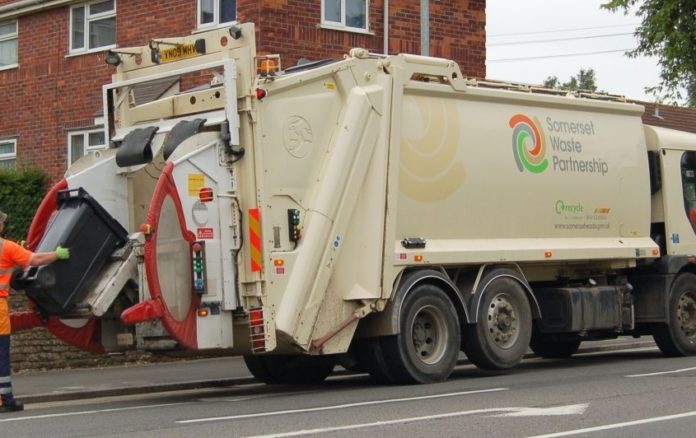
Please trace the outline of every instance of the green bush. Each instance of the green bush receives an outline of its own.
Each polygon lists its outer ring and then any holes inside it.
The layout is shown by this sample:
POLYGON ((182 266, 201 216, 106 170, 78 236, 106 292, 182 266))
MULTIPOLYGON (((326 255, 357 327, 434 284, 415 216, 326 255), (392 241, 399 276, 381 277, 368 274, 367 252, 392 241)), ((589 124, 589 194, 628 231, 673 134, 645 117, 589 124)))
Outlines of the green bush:
POLYGON ((0 210, 9 215, 5 228, 4 237, 17 241, 25 239, 35 213, 48 188, 49 178, 44 172, 37 168, 28 168, 20 170, 10 170, 0 169, 0 210))

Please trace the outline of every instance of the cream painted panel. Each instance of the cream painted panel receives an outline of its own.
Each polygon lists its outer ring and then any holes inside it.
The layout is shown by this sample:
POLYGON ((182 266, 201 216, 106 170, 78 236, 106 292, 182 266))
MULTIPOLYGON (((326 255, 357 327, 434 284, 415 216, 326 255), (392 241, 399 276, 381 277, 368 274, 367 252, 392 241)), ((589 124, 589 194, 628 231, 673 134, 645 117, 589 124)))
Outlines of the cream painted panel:
POLYGON ((627 226, 631 237, 649 236, 650 201, 644 140, 640 117, 569 109, 513 105, 491 100, 467 99, 467 95, 427 95, 421 92, 404 95, 399 171, 399 190, 396 239, 415 236, 430 239, 602 238, 619 239, 627 226))

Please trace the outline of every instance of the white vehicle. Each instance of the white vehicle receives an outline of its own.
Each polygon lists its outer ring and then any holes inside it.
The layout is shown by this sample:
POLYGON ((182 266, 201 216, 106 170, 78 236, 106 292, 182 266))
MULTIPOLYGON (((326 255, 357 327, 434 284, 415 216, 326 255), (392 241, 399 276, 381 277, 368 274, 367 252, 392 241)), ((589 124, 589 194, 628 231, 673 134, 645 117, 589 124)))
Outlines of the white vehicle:
POLYGON ((111 52, 108 62, 118 65, 112 83, 104 87, 104 111, 111 148, 80 158, 47 198, 33 223, 30 240, 48 239, 57 190, 83 190, 129 233, 126 241, 92 279, 88 289, 50 319, 49 329, 68 342, 93 350, 181 348, 227 350, 244 356, 252 373, 265 383, 322 381, 339 360, 370 372, 376 379, 390 383, 443 381, 451 374, 461 350, 479 367, 500 370, 517 366, 529 346, 542 357, 572 356, 582 341, 651 334, 665 355, 696 354, 696 135, 642 125, 642 107, 605 95, 569 95, 553 90, 465 79, 453 61, 412 55, 376 56, 356 48, 341 61, 312 63, 281 70, 279 57, 256 55, 254 25, 246 24, 111 52), (153 98, 143 99, 161 84, 175 84, 153 98))

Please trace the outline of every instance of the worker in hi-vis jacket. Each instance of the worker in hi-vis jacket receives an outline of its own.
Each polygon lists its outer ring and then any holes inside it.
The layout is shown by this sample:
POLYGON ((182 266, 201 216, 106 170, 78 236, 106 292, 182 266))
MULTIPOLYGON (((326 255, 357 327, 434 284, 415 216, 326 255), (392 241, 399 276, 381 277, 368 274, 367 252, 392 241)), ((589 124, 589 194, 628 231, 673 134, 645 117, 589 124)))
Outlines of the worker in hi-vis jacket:
MULTIPOLYGON (((49 264, 57 260, 64 260, 70 258, 70 251, 66 248, 59 246, 52 252, 33 253, 14 242, 0 238, 0 404, 0 412, 10 412, 23 410, 23 404, 15 399, 12 392, 11 379, 10 344, 11 327, 8 300, 10 292, 10 284, 13 271, 15 267, 39 266, 49 264)), ((7 215, 0 210, 0 236, 4 231, 7 215)))

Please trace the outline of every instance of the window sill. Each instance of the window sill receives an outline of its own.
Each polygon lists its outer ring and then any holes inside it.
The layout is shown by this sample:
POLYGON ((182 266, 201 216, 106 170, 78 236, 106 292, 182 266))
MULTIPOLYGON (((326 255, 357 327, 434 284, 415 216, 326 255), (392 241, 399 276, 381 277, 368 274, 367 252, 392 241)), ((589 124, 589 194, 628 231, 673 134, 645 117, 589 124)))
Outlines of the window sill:
POLYGON ((347 32, 361 34, 374 36, 375 33, 367 29, 356 28, 330 24, 326 23, 317 24, 317 28, 319 28, 327 30, 331 30, 347 32))
POLYGON ((12 69, 16 69, 20 66, 19 65, 17 62, 16 64, 12 64, 0 67, 0 71, 10 70, 12 69))
POLYGON ((92 54, 96 53, 103 52, 113 49, 117 47, 116 45, 110 45, 108 46, 104 46, 97 48, 87 50, 75 51, 69 52, 66 56, 65 54, 65 58, 75 57, 79 56, 92 54))
POLYGON ((203 26, 200 26, 192 31, 192 34, 196 34, 219 29, 228 28, 234 25, 236 25, 239 23, 237 21, 233 21, 231 22, 227 22, 219 24, 207 24, 203 26))

